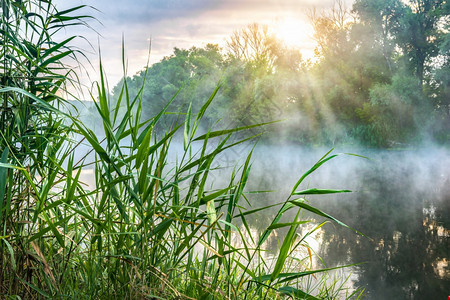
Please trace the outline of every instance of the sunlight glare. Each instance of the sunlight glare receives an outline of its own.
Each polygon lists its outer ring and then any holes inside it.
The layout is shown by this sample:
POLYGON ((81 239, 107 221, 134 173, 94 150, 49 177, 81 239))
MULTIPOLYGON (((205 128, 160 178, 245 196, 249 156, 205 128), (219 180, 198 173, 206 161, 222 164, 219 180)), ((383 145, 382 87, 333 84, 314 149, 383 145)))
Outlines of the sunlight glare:
POLYGON ((285 19, 280 19, 275 23, 273 27, 275 36, 284 42, 286 46, 293 47, 302 48, 305 44, 310 43, 312 35, 312 29, 304 20, 291 18, 283 18, 285 19))

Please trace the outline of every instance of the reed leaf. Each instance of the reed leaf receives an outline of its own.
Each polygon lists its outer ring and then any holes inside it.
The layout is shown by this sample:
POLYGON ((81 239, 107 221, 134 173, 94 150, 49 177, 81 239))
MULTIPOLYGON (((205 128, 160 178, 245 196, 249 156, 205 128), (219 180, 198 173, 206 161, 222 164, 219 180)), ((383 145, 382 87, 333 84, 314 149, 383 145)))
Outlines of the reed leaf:
POLYGON ((312 188, 314 189, 309 189, 301 191, 296 191, 291 194, 294 195, 308 195, 325 194, 344 193, 348 193, 353 191, 349 190, 338 190, 324 189, 320 189, 312 188))

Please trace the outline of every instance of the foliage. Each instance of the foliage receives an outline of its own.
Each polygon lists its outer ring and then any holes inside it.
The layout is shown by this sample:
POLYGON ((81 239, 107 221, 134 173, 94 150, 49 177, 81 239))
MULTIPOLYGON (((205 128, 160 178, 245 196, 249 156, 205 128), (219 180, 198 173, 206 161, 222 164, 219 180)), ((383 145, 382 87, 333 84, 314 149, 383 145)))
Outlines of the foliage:
MULTIPOLYGON (((332 268, 313 270, 303 262, 311 259, 312 253, 302 258, 295 254, 295 250, 302 247, 309 249, 298 229, 308 221, 299 219, 301 211, 309 211, 346 227, 344 223, 308 204, 305 195, 349 192, 336 190, 298 189, 304 179, 336 155, 326 154, 300 178, 284 202, 275 204, 281 208, 259 237, 253 235, 245 218, 268 207, 245 210, 246 184, 250 175, 252 152, 228 174, 229 180, 219 187, 211 181, 214 173, 226 174, 217 162, 221 153, 253 138, 251 134, 232 141, 233 134, 262 126, 257 124, 200 134, 200 123, 218 92, 217 86, 194 114, 192 102, 171 120, 171 127, 159 126, 177 99, 174 87, 193 77, 213 81, 210 77, 202 77, 201 72, 220 65, 220 59, 214 46, 205 49, 177 50, 175 56, 160 63, 164 76, 151 77, 154 85, 166 81, 161 94, 163 105, 144 112, 146 75, 134 79, 143 81, 133 87, 126 79, 116 89, 116 99, 110 99, 103 70, 100 63, 100 81, 96 84, 98 97, 93 103, 95 114, 102 122, 102 134, 87 127, 77 115, 69 113, 77 108, 60 108, 64 101, 59 96, 71 80, 61 59, 76 54, 68 44, 73 38, 58 43, 53 40, 54 31, 83 21, 87 17, 74 15, 82 6, 59 12, 50 1, 2 1, 2 84, 0 91, 3 99, 0 174, 0 295, 10 298, 67 298, 84 299, 101 298, 134 299, 138 298, 197 299, 280 298, 286 296, 313 299, 325 297, 334 298, 346 291, 335 283, 331 286, 325 285, 325 277, 312 288, 303 281, 332 268), (271 233, 283 228, 289 228, 273 264, 266 260, 264 246, 271 233), (298 212, 293 220, 282 219, 290 209, 298 212), (82 146, 87 146, 89 150, 82 158, 76 158, 82 146), (91 173, 91 179, 81 179, 91 173), (237 236, 242 244, 234 242, 237 236)), ((357 290, 345 296, 361 296, 361 291, 357 290)), ((185 97, 194 91, 187 87, 185 97)))
MULTIPOLYGON (((151 112, 160 110, 165 102, 179 92, 169 111, 185 111, 191 102, 194 109, 202 106, 198 101, 207 95, 219 79, 223 83, 222 88, 216 96, 215 104, 203 121, 206 128, 221 120, 220 126, 226 128, 283 119, 289 120, 272 128, 262 139, 316 145, 357 144, 376 147, 386 147, 411 146, 425 139, 448 144, 449 105, 448 52, 448 2, 427 0, 406 2, 397 0, 381 1, 358 0, 349 11, 340 0, 329 12, 311 13, 311 21, 315 31, 317 63, 303 61, 298 50, 285 47, 265 25, 252 24, 234 33, 230 38, 226 49, 221 49, 216 45, 208 45, 204 48, 192 48, 188 50, 175 49, 173 54, 136 75, 126 79, 131 88, 143 84, 146 73, 143 107, 144 114, 151 116, 151 112)), ((177 117, 173 116, 162 122, 168 129, 177 117)), ((119 97, 120 83, 114 90, 113 98, 119 97)))

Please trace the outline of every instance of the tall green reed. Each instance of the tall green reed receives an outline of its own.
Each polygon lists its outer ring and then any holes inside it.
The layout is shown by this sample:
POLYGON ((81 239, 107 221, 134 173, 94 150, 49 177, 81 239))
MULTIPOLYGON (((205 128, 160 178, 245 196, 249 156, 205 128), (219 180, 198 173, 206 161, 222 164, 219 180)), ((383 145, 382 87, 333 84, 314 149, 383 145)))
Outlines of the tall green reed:
POLYGON ((225 130, 209 130, 201 134, 201 121, 219 90, 219 85, 198 111, 191 107, 184 113, 179 113, 177 121, 163 132, 157 124, 169 113, 167 109, 176 96, 150 119, 142 119, 142 87, 132 99, 125 79, 116 103, 110 100, 102 64, 93 104, 103 129, 102 137, 85 125, 76 114, 60 108, 66 101, 59 96, 74 79, 61 60, 70 56, 76 59, 76 52, 69 46, 73 36, 59 43, 52 40, 56 30, 81 22, 89 16, 73 16, 82 6, 58 12, 49 1, 30 1, 2 1, 2 38, 4 42, 1 51, 2 86, 0 188, 0 295, 25 298, 92 298, 209 299, 272 298, 288 296, 295 298, 317 299, 312 293, 327 297, 332 289, 305 290, 301 283, 306 278, 332 269, 311 270, 300 265, 311 257, 295 257, 295 249, 308 246, 297 229, 308 221, 300 219, 301 212, 306 210, 346 226, 341 222, 308 204, 304 195, 338 193, 346 191, 308 189, 301 191, 296 190, 304 179, 327 161, 337 156, 328 153, 300 178, 276 215, 259 237, 254 237, 247 218, 270 207, 247 210, 243 208, 247 201, 246 190, 252 163, 252 150, 247 155, 242 166, 237 166, 227 175, 229 179, 220 186, 211 186, 211 174, 224 172, 215 164, 222 152, 252 140, 255 136, 232 138, 235 133, 270 124, 260 124, 225 130), (273 265, 265 260, 265 245, 272 231, 288 229, 273 265), (95 158, 91 162, 86 158, 76 161, 75 154, 81 144, 91 148, 95 158), (81 181, 82 173, 92 169, 95 183, 87 186, 81 181), (174 164, 169 154, 178 144, 183 144, 174 164), (280 222, 288 210, 298 210, 293 220, 280 222), (242 245, 235 244, 234 236, 240 237, 242 245))
POLYGON ((0 290, 13 294, 24 294, 27 289, 38 284, 31 281, 35 273, 45 272, 53 288, 57 283, 41 250, 42 242, 36 232, 43 236, 45 224, 52 224, 51 230, 60 244, 63 240, 62 236, 45 207, 49 198, 53 198, 52 189, 64 172, 60 167, 67 151, 63 146, 64 142, 71 130, 70 126, 65 125, 57 113, 57 107, 65 101, 58 95, 72 78, 70 69, 63 64, 62 60, 70 57, 75 58, 76 51, 70 47, 71 37, 57 44, 52 37, 61 29, 81 22, 88 17, 70 15, 82 7, 77 7, 64 11, 56 11, 51 1, 18 1, 4 0, 1 4, 1 16, 0 37, 2 41, 0 48, 1 95, 0 122, 1 173, 0 178, 0 224, 1 228, 0 249, 0 290), (31 254, 33 247, 36 251, 31 254))

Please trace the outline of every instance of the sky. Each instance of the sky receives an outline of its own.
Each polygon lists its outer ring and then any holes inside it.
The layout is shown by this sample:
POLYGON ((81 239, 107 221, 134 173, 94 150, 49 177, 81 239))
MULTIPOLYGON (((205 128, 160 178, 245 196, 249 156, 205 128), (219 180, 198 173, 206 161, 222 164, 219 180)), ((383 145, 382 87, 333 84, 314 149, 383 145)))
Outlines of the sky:
MULTIPOLYGON (((79 35, 85 37, 76 43, 87 55, 93 67, 88 67, 80 74, 83 82, 89 86, 90 81, 98 80, 99 49, 111 89, 123 77, 122 64, 122 37, 125 45, 125 56, 127 60, 127 75, 132 76, 144 68, 148 60, 150 64, 160 61, 163 57, 172 54, 174 47, 186 49, 193 46, 202 47, 209 43, 219 44, 222 48, 226 46, 226 40, 237 30, 241 29, 254 22, 266 25, 289 46, 299 48, 304 58, 312 58, 315 45, 312 35, 313 31, 307 16, 313 8, 318 12, 329 9, 333 6, 334 0, 142 0, 55 0, 55 5, 60 10, 79 5, 92 6, 82 11, 96 18, 87 22, 91 28, 75 27, 60 33, 61 38, 72 35, 79 35), (86 73, 90 74, 88 79, 86 73)), ((350 8, 352 0, 347 0, 345 4, 350 8)))

